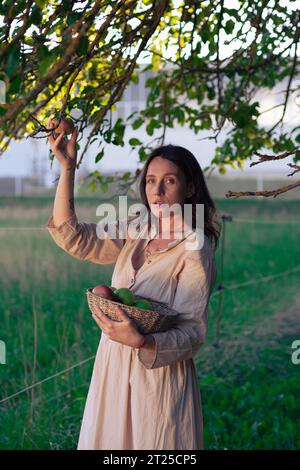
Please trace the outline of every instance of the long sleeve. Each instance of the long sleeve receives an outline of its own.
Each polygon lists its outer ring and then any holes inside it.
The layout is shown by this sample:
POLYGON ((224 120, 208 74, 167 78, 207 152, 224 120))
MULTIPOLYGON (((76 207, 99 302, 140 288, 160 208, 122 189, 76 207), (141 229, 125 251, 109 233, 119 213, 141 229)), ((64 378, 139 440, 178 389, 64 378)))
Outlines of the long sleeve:
POLYGON ((175 326, 167 331, 151 334, 155 340, 155 350, 150 350, 141 348, 138 353, 138 358, 147 369, 152 369, 169 365, 175 362, 189 359, 195 356, 195 355, 205 340, 207 328, 207 318, 209 298, 216 280, 216 267, 214 253, 208 241, 199 252, 199 256, 191 256, 186 258, 184 266, 179 276, 178 282, 172 307, 179 313, 178 320, 175 326))
POLYGON ((110 264, 115 263, 122 248, 126 242, 127 232, 127 221, 116 221, 108 223, 79 223, 75 214, 57 227, 53 224, 53 215, 49 219, 47 225, 48 230, 51 236, 57 245, 69 254, 74 257, 81 260, 86 260, 98 264, 110 264), (116 238, 109 237, 103 238, 98 236, 100 226, 106 229, 115 228, 116 238), (123 238, 119 238, 120 231, 123 238))

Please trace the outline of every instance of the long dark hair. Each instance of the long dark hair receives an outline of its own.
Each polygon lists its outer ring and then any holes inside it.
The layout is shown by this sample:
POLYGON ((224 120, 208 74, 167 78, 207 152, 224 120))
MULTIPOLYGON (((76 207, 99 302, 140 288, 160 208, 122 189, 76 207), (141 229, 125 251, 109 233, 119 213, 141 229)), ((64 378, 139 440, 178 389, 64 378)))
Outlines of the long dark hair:
POLYGON ((192 182, 195 188, 195 192, 191 197, 187 197, 183 204, 192 204, 192 228, 196 229, 196 204, 204 204, 204 232, 208 237, 213 248, 216 250, 221 232, 221 224, 218 219, 218 215, 217 210, 208 190, 202 170, 196 158, 190 151, 183 147, 170 144, 169 145, 159 146, 151 151, 140 174, 140 181, 139 186, 141 201, 147 208, 149 214, 150 208, 148 203, 145 189, 146 183, 146 176, 149 165, 153 158, 159 156, 172 162, 180 168, 185 176, 186 183, 192 182))

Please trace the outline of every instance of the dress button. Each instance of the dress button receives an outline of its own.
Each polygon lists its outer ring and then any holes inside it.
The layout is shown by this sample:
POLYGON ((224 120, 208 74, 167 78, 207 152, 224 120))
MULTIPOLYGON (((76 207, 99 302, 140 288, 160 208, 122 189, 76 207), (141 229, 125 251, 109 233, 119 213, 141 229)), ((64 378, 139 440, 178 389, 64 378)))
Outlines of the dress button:
POLYGON ((131 283, 135 283, 133 282, 135 281, 133 277, 131 280, 131 283))

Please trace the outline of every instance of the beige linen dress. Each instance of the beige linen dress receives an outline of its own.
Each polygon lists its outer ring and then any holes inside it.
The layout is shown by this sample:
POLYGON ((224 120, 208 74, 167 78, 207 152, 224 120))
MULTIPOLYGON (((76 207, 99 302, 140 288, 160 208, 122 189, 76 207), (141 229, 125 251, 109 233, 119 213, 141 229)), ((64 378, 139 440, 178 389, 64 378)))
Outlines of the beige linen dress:
POLYGON ((48 221, 47 228, 56 244, 75 258, 99 264, 115 264, 111 286, 129 288, 136 294, 164 302, 179 313, 178 322, 170 330, 153 334, 155 341, 155 351, 133 348, 111 340, 102 332, 95 359, 91 381, 85 405, 77 449, 132 450, 199 450, 204 449, 202 407, 195 366, 193 358, 205 340, 209 298, 216 279, 216 266, 214 252, 206 235, 201 249, 186 251, 184 242, 194 235, 188 235, 182 239, 175 239, 162 251, 153 253, 136 272, 132 263, 133 254, 144 247, 153 236, 153 232, 148 233, 148 227, 141 228, 140 235, 135 239, 128 236, 128 222, 124 221, 110 223, 123 238, 99 238, 96 229, 101 223, 79 223, 75 214, 59 226, 55 228, 52 215, 48 221))

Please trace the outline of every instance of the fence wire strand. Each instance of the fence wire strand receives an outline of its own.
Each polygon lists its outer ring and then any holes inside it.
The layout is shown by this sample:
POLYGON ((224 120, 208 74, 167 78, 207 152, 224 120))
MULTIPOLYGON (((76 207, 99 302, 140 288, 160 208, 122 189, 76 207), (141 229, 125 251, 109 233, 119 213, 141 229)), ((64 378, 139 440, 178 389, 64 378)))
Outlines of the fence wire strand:
POLYGON ((96 355, 94 355, 72 366, 46 378, 27 387, 5 398, 0 400, 0 404, 1 404, 35 387, 43 383, 61 375, 65 373, 90 361, 96 357, 96 355))
MULTIPOLYGON (((244 223, 248 224, 249 223, 255 223, 265 225, 300 225, 300 220, 289 220, 281 222, 279 221, 271 221, 273 220, 268 221, 260 219, 245 219, 233 216, 233 222, 244 223)), ((18 230, 47 231, 48 227, 47 226, 41 227, 22 227, 17 226, 13 227, 0 227, 0 231, 13 230, 18 230)))

